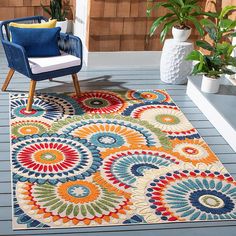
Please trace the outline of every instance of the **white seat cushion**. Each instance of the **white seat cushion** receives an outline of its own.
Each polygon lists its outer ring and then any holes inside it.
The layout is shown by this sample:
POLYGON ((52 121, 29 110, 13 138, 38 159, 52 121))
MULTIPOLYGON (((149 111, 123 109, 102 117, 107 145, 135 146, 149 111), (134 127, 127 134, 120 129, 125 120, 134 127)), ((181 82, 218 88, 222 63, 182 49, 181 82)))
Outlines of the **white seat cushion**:
POLYGON ((72 55, 67 54, 63 52, 61 56, 50 57, 32 58, 28 58, 32 73, 34 74, 38 74, 67 68, 71 67, 78 66, 81 64, 81 59, 72 55))

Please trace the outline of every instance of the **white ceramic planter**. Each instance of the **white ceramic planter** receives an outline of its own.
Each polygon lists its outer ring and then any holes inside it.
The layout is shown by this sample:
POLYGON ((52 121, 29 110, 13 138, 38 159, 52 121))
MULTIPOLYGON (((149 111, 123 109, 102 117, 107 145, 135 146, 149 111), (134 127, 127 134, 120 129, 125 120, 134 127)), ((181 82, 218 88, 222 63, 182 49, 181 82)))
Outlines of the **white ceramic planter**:
POLYGON ((201 87, 201 91, 205 92, 206 93, 217 93, 219 91, 220 83, 220 78, 218 79, 213 79, 204 75, 203 76, 201 87))
POLYGON ((185 60, 186 56, 194 49, 193 47, 193 43, 189 42, 179 42, 173 39, 166 39, 164 45, 162 52, 160 64, 160 76, 162 81, 169 84, 185 84, 187 81, 187 77, 191 74, 192 68, 192 62, 190 61, 185 60))
POLYGON ((177 42, 182 42, 187 41, 191 34, 192 30, 191 28, 189 29, 178 29, 174 27, 172 27, 172 33, 174 40, 179 41, 177 42))
POLYGON ((60 27, 61 29, 61 33, 66 33, 67 31, 68 23, 68 19, 64 20, 66 21, 57 21, 56 26, 56 27, 60 27))

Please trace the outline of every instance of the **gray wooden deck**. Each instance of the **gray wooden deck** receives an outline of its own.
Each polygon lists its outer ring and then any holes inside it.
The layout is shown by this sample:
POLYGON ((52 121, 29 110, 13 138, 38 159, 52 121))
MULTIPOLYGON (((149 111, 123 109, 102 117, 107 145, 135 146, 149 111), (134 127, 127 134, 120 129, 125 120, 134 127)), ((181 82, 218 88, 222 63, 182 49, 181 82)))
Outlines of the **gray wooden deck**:
MULTIPOLYGON (((195 223, 177 223, 146 225, 123 226, 109 227, 85 228, 71 228, 69 229, 12 231, 11 220, 12 215, 11 210, 10 160, 9 127, 9 103, 8 92, 0 94, 0 235, 66 235, 70 236, 74 235, 87 236, 119 236, 123 235, 132 236, 144 236, 159 235, 164 236, 177 235, 185 236, 190 235, 213 236, 236 236, 236 221, 195 223)), ((186 94, 186 86, 182 85, 164 85, 159 79, 159 73, 157 69, 147 70, 141 68, 138 70, 96 70, 90 69, 80 73, 81 86, 83 90, 102 89, 114 90, 119 89, 166 89, 191 122, 218 156, 224 165, 232 175, 236 178, 236 154, 220 135, 217 131, 188 97, 186 94)), ((65 78, 56 79, 52 82, 45 81, 37 84, 37 92, 64 92, 73 90, 71 78, 67 77, 65 78)), ((13 79, 7 91, 13 92, 28 91, 29 80, 23 76, 16 74, 13 79)), ((8 69, 2 48, 0 46, 0 87, 5 79, 8 69)))

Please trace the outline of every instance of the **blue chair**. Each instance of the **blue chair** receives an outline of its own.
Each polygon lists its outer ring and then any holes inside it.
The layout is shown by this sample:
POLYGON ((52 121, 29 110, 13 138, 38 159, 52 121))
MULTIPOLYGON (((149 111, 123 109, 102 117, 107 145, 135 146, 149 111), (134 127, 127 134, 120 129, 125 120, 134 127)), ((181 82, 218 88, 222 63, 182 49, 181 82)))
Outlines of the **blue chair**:
POLYGON ((11 22, 32 23, 41 23, 43 19, 43 21, 47 21, 47 19, 41 16, 33 16, 35 17, 22 18, 4 21, 0 25, 0 35, 10 70, 2 87, 2 91, 6 91, 6 90, 15 71, 16 71, 26 76, 31 79, 28 100, 27 104, 26 111, 31 112, 34 95, 37 81, 45 80, 49 79, 68 75, 72 75, 73 82, 75 89, 75 91, 78 98, 80 95, 80 88, 78 80, 77 73, 81 70, 82 66, 83 59, 82 50, 82 43, 79 37, 61 33, 60 38, 58 42, 59 47, 62 52, 62 55, 55 59, 56 58, 27 58, 25 50, 22 46, 12 43, 10 39, 9 25, 11 22))

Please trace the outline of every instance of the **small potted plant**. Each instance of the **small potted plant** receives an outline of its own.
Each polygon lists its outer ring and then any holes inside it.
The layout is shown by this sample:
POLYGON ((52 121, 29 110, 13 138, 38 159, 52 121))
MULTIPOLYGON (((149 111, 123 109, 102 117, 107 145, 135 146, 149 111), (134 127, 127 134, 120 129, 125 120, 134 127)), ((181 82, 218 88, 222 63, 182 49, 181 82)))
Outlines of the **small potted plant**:
POLYGON ((68 13, 69 1, 70 0, 65 1, 61 0, 50 0, 50 4, 49 7, 47 7, 41 4, 41 6, 45 12, 49 14, 52 17, 49 19, 55 19, 57 20, 57 24, 56 26, 61 28, 61 32, 64 33, 66 33, 68 24, 68 20, 66 17, 68 13))
POLYGON ((148 4, 147 15, 150 16, 153 10, 156 10, 162 7, 166 9, 169 12, 163 16, 158 17, 153 23, 150 29, 150 37, 155 33, 156 29, 162 26, 162 29, 160 35, 161 42, 164 42, 166 36, 168 32, 172 29, 173 38, 177 41, 186 41, 191 34, 192 28, 187 24, 191 21, 199 32, 201 36, 205 33, 204 32, 199 21, 197 17, 202 14, 201 8, 198 5, 198 0, 167 0, 160 2, 154 3, 150 6, 148 4))
POLYGON ((219 13, 211 13, 212 19, 206 18, 200 21, 205 31, 210 38, 212 43, 210 43, 204 40, 200 40, 196 41, 196 45, 203 49, 208 53, 203 53, 199 50, 194 50, 187 56, 186 60, 191 60, 196 62, 193 69, 192 74, 195 75, 199 74, 203 74, 201 89, 203 92, 210 93, 217 93, 219 90, 220 82, 220 78, 224 75, 231 75, 236 73, 228 67, 236 67, 236 58, 232 57, 232 53, 235 47, 230 42, 229 38, 236 36, 234 29, 236 25, 236 21, 229 19, 228 14, 230 12, 236 10, 236 6, 227 6, 219 13))

